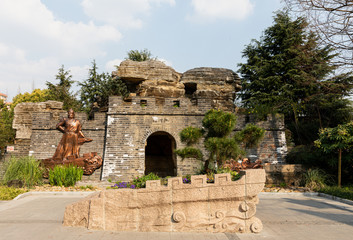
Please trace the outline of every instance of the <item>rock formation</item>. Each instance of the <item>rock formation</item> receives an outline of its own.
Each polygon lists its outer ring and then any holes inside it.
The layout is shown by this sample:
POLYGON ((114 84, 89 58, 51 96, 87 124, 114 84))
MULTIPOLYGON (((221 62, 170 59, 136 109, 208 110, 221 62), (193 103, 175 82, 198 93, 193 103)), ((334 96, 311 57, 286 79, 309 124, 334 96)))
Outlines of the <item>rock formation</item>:
POLYGON ((225 110, 232 109, 236 91, 240 91, 240 80, 236 73, 231 70, 222 68, 197 68, 189 70, 182 74, 178 73, 172 68, 159 61, 153 60, 141 62, 126 60, 121 63, 117 71, 113 72, 113 76, 118 76, 126 83, 130 91, 138 96, 145 97, 151 96, 156 97, 181 97, 185 96, 197 102, 197 99, 214 99, 214 108, 221 108, 225 110))

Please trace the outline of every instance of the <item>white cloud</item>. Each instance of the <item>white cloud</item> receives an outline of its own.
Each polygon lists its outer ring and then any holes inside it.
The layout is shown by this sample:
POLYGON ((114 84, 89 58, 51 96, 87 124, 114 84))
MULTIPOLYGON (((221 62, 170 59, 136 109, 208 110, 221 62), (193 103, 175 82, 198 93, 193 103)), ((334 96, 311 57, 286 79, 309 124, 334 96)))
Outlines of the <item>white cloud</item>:
POLYGON ((71 66, 69 69, 70 73, 72 76, 72 80, 82 82, 88 78, 89 74, 89 69, 92 67, 88 65, 83 65, 85 66, 71 66))
POLYGON ((168 4, 174 7, 175 3, 175 0, 114 0, 83 0, 81 4, 82 4, 85 13, 90 17, 98 21, 116 26, 127 28, 138 28, 142 27, 143 23, 142 17, 150 14, 153 5, 168 4))
MULTIPOLYGON (((18 88, 21 88, 21 92, 32 91, 32 82, 34 82, 36 88, 45 88, 45 81, 54 81, 59 67, 63 64, 67 64, 80 65, 77 62, 83 59, 90 59, 106 55, 105 44, 119 41, 123 35, 113 26, 106 24, 98 25, 92 21, 87 23, 83 22, 61 21, 55 18, 53 13, 39 0, 0 0, 0 30, 1 34, 0 45, 0 92, 9 92, 9 100, 18 93, 18 88)), ((79 74, 74 73, 73 76, 76 80, 81 80, 81 76, 87 77, 88 67, 86 71, 78 71, 79 74)))
POLYGON ((111 72, 116 70, 116 66, 119 66, 120 64, 123 60, 119 59, 116 59, 108 61, 105 65, 105 71, 109 72, 110 74, 111 72))
POLYGON ((198 21, 212 21, 218 19, 226 19, 241 20, 245 18, 252 13, 254 5, 252 4, 250 0, 192 0, 191 3, 194 9, 194 15, 190 17, 191 20, 198 21))
POLYGON ((40 0, 0 0, 0 29, 2 32, 2 41, 19 45, 26 45, 27 54, 42 51, 48 54, 52 53, 59 57, 80 57, 91 56, 95 54, 105 55, 97 44, 109 41, 117 41, 121 39, 121 33, 111 25, 96 26, 93 22, 87 23, 77 22, 65 22, 56 20, 53 15, 40 0))
POLYGON ((158 60, 162 62, 168 66, 172 67, 173 63, 172 65, 172 62, 162 58, 158 58, 158 60))

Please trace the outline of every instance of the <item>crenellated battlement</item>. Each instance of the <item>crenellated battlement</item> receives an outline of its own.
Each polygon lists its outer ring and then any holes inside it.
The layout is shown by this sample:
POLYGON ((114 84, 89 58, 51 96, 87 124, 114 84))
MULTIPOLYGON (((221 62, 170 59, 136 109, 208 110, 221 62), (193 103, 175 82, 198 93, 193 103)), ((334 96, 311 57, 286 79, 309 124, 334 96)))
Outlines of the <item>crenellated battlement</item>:
POLYGON ((134 96, 124 99, 118 96, 112 96, 109 100, 109 107, 108 114, 119 114, 158 115, 162 114, 165 115, 204 115, 208 110, 212 108, 216 100, 209 99, 207 98, 191 99, 187 97, 172 97, 168 98, 162 97, 148 97, 134 96))
POLYGON ((145 189, 114 189, 106 190, 66 207, 63 225, 68 226, 82 226, 92 230, 128 231, 199 232, 260 232, 262 228, 261 220, 255 217, 257 200, 257 196, 263 189, 266 177, 264 169, 250 169, 242 172, 242 177, 236 181, 232 181, 229 173, 215 175, 215 183, 206 183, 206 176, 191 176, 191 184, 183 183, 181 177, 169 178, 167 186, 161 186, 159 180, 147 181, 145 189))

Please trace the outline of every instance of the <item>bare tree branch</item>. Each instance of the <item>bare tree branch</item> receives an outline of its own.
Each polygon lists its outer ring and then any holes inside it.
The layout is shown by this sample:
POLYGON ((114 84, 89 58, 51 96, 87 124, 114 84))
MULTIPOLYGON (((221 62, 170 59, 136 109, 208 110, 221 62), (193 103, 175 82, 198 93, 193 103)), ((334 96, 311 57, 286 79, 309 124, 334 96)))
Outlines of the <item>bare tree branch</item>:
POLYGON ((283 0, 287 5, 289 9, 307 18, 311 28, 314 32, 316 32, 323 44, 330 45, 336 49, 337 56, 336 59, 336 63, 344 66, 353 65, 353 0, 283 0))

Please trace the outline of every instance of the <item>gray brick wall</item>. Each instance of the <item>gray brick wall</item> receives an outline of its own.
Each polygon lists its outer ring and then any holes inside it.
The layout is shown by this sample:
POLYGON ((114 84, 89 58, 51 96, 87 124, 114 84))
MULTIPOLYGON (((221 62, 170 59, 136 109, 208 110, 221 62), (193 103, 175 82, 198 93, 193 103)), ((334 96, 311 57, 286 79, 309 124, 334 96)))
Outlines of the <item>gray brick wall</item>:
MULTIPOLYGON (((188 126, 201 127, 202 118, 207 111, 218 104, 217 100, 204 98, 200 98, 195 101, 186 97, 174 98, 132 97, 127 101, 123 101, 121 97, 110 97, 109 109, 107 113, 96 113, 93 120, 87 120, 85 113, 76 113, 76 118, 82 122, 84 136, 94 139, 92 142, 84 144, 80 149, 81 154, 88 152, 96 152, 103 157, 103 167, 90 176, 85 176, 84 180, 110 179, 115 180, 129 180, 134 177, 143 175, 145 171, 145 149, 148 137, 157 132, 165 132, 175 143, 175 148, 182 148, 186 146, 180 141, 179 134, 181 130, 188 126)), ((52 110, 31 111, 32 121, 30 139, 17 139, 14 154, 19 155, 31 155, 39 159, 51 158, 63 134, 54 128, 61 118, 67 116, 66 112, 57 108, 52 110)), ((260 159, 264 162, 277 163, 282 163, 286 154, 286 147, 283 117, 279 115, 269 115, 266 121, 259 122, 251 116, 237 115, 237 123, 235 131, 241 130, 247 123, 252 122, 266 129, 266 135, 258 149, 248 149, 250 159, 260 159)), ((183 175, 195 173, 201 168, 201 162, 195 159, 184 159, 174 156, 176 163, 176 175, 183 175)))

